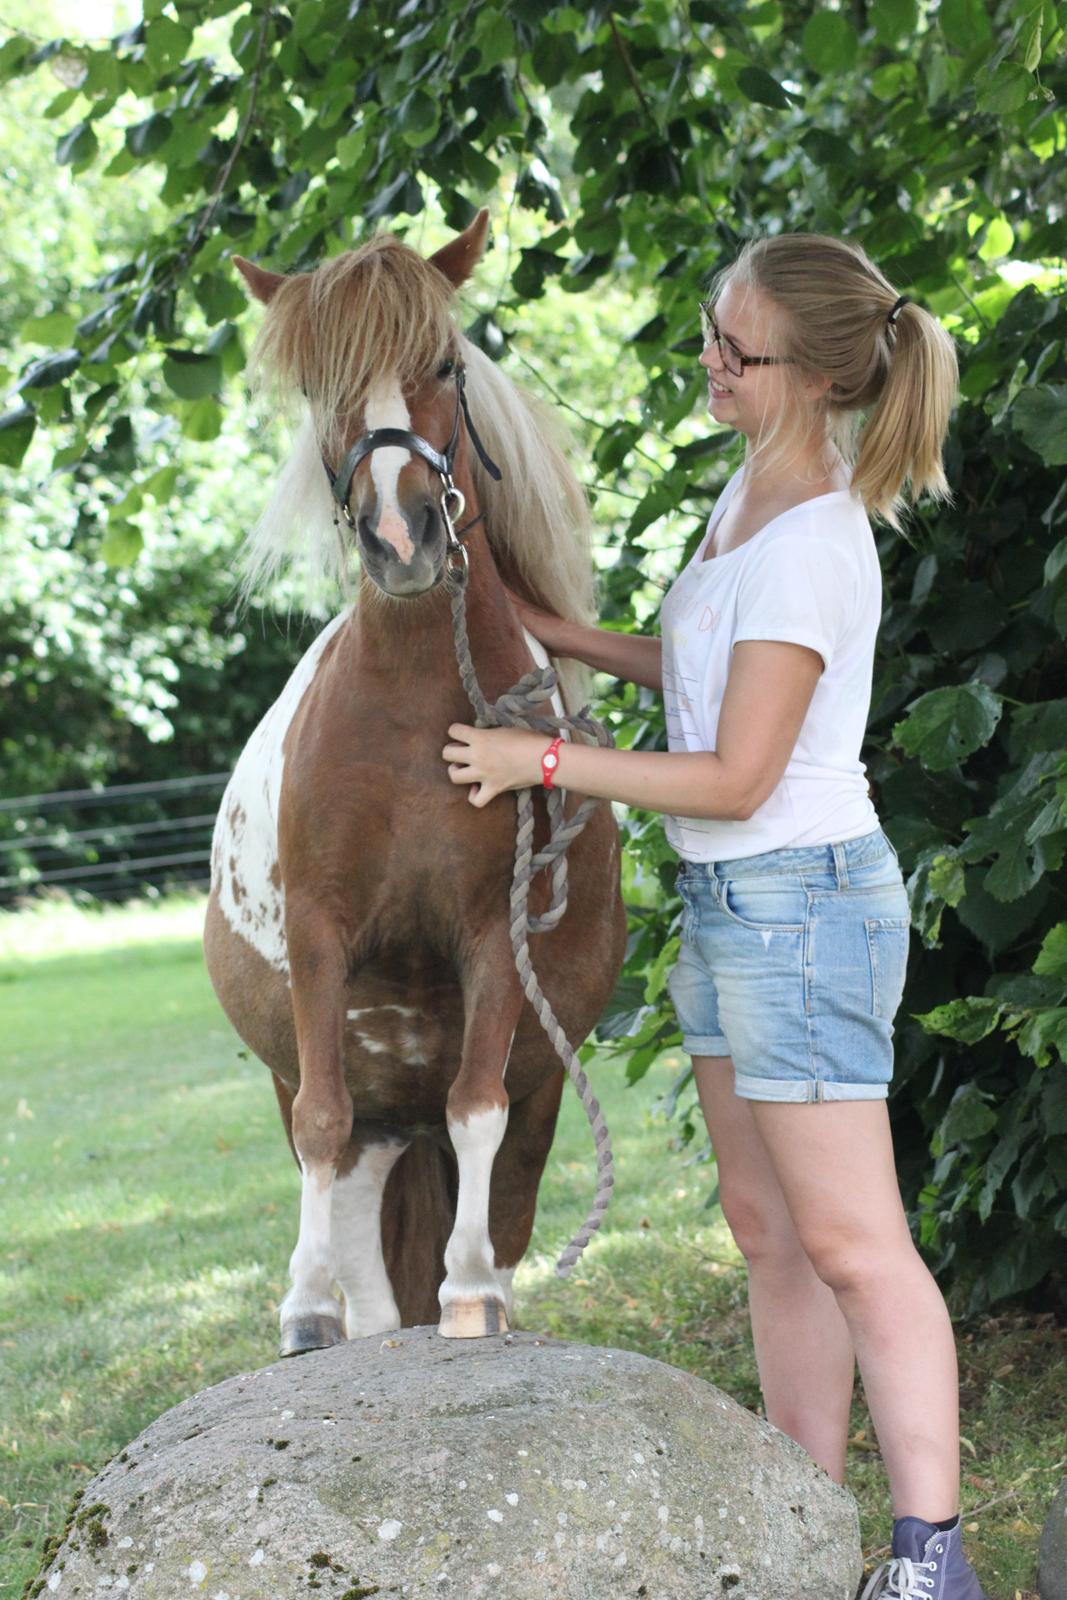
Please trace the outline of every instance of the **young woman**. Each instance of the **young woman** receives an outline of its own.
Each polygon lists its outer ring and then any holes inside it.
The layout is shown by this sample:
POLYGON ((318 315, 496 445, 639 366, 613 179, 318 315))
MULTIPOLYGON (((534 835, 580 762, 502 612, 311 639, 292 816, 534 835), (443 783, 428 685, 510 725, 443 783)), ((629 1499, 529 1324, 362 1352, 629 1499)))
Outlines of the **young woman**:
MULTIPOLYGON (((665 813, 684 905, 681 950, 669 984, 716 1156, 723 1212, 748 1266, 750 1315, 766 1415, 842 1483, 856 1358, 893 1492, 893 1557, 870 1578, 863 1600, 985 1600, 959 1540, 958 1362, 948 1308, 910 1237, 896 1177, 886 1098, 892 1071, 892 1022, 904 987, 910 908, 896 852, 879 825, 859 757, 870 705, 873 655, 881 611, 881 575, 868 513, 897 525, 903 492, 948 496, 940 454, 958 376, 952 343, 936 320, 894 288, 860 250, 834 238, 797 234, 752 241, 721 277, 703 315, 710 416, 744 434, 747 455, 714 507, 706 536, 663 600, 660 638, 625 636, 564 621, 517 600, 524 622, 550 651, 664 692, 669 752, 642 753, 563 743, 552 778, 562 787, 665 813)), ((543 779, 544 735, 453 724, 442 756, 475 805, 543 779)))

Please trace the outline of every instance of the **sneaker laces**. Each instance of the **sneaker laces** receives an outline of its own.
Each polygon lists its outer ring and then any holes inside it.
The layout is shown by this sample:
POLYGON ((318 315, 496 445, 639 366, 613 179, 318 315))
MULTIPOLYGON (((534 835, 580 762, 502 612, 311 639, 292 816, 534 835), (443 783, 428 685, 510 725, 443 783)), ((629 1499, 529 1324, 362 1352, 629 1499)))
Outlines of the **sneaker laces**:
POLYGON ((937 1563, 915 1562, 907 1557, 891 1558, 874 1571, 859 1600, 930 1600, 930 1594, 936 1584, 934 1578, 919 1575, 927 1572, 936 1573, 937 1563))

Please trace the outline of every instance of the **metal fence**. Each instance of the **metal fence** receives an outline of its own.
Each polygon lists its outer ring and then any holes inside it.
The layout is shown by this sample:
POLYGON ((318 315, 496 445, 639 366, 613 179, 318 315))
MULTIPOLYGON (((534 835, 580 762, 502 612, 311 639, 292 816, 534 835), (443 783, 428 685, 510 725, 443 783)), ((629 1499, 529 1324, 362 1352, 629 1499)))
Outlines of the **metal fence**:
POLYGON ((157 782, 68 791, 0 800, 0 906, 57 889, 84 898, 121 899, 149 889, 172 887, 207 887, 210 875, 210 846, 217 805, 230 773, 216 773, 157 782))

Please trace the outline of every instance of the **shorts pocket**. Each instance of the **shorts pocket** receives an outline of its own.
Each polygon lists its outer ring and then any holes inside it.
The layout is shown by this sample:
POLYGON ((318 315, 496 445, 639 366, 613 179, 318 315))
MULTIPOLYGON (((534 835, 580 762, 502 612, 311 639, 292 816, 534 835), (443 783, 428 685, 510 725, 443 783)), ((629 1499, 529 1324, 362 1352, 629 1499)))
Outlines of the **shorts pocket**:
POLYGON ((802 932, 806 922, 808 907, 808 892, 797 880, 755 875, 744 875, 735 878, 722 880, 719 901, 724 912, 732 921, 761 932, 802 932))
POLYGON ((864 920, 870 958, 872 985, 872 1008, 874 1015, 892 1021, 900 1004, 905 986, 910 939, 910 921, 906 918, 873 918, 864 920))

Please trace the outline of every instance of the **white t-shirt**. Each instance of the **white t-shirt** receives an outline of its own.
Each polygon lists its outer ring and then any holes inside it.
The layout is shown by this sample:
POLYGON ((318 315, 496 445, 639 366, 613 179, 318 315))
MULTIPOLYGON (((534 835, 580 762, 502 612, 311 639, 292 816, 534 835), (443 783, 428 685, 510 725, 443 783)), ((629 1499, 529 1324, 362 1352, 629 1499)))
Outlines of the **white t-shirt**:
POLYGON ((716 558, 701 560, 711 534, 734 493, 742 468, 727 483, 711 514, 706 535, 666 595, 660 611, 664 696, 669 750, 712 752, 734 644, 744 639, 790 641, 818 649, 825 663, 785 772, 773 792, 748 819, 720 820, 666 816, 666 837, 681 858, 703 862, 749 856, 777 849, 837 842, 865 834, 880 826, 859 756, 870 708, 875 643, 883 609, 881 571, 870 523, 863 505, 848 489, 818 496, 777 515, 746 542, 716 558))

